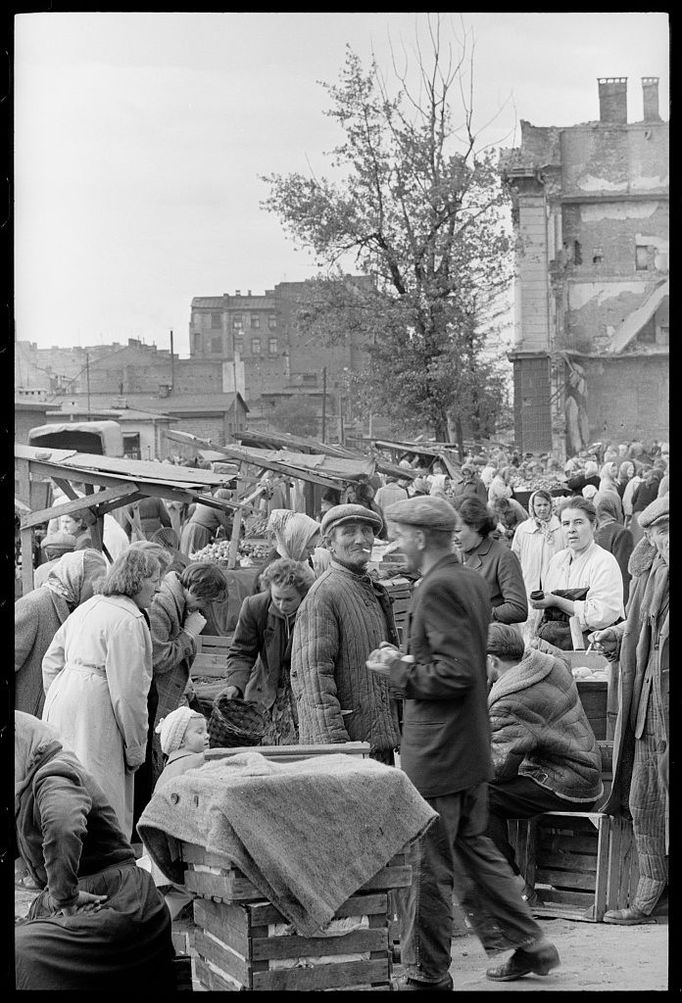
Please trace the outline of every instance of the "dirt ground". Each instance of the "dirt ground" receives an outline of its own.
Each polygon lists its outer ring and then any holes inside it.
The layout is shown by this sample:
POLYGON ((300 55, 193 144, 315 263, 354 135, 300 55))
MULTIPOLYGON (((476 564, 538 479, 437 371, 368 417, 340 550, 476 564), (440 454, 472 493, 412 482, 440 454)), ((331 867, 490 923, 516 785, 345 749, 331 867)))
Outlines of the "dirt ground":
MULTIPOLYGON (((563 964, 545 977, 530 975, 511 983, 492 983, 485 978, 485 970, 491 963, 476 937, 470 934, 453 938, 451 973, 454 979, 456 991, 512 992, 553 991, 664 991, 675 988, 680 989, 679 980, 668 982, 668 931, 667 918, 654 925, 627 927, 544 918, 539 920, 548 937, 558 948, 563 964)), ((24 917, 35 893, 15 889, 15 914, 24 917)), ((403 969, 398 964, 394 973, 399 976, 403 969)))

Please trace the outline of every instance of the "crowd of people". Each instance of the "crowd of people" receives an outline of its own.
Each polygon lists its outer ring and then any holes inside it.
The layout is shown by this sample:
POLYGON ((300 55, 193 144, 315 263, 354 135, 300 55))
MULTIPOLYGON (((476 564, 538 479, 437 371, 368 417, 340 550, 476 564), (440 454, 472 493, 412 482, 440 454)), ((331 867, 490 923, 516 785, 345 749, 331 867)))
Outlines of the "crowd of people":
MULTIPOLYGON (((614 746, 613 786, 603 808, 632 819, 641 876, 633 903, 604 917, 615 924, 647 922, 668 885, 668 445, 602 444, 566 463, 503 449, 470 452, 454 477, 438 459, 427 468, 417 453, 399 459, 406 476, 370 476, 323 494, 314 516, 302 512, 303 494, 283 476, 267 474, 257 502, 271 546, 241 607, 226 657, 224 687, 208 713, 224 714, 255 706, 264 723, 257 740, 263 745, 367 742, 373 759, 402 768, 439 817, 412 851, 415 880, 400 902, 404 989, 448 989, 453 894, 489 954, 512 953, 486 972, 492 981, 512 981, 530 972, 545 974, 559 964, 559 954, 532 916, 532 889, 526 887, 507 837, 507 821, 565 807, 587 810, 604 802, 600 752, 563 651, 595 644, 615 663, 619 705, 614 746), (374 551, 390 542, 413 589, 410 613, 402 638, 374 551)), ((172 955, 163 906, 188 897, 159 873, 145 873, 135 824, 155 791, 168 775, 200 767, 208 741, 207 709, 193 694, 190 671, 202 633, 216 632, 212 611, 228 599, 228 581, 217 563, 194 557, 206 544, 231 534, 232 514, 204 505, 174 507, 146 498, 104 522, 104 552, 94 549, 86 513, 71 512, 48 525, 32 590, 16 600, 15 678, 18 882, 42 890, 17 941, 17 973, 24 988, 88 988, 112 967, 115 950, 131 960, 119 971, 119 983, 133 985, 143 961, 128 944, 132 904, 163 965, 172 955), (45 919, 59 920, 60 961, 33 963, 49 934, 45 919), (75 849, 65 864, 49 850, 54 825, 75 849), (80 936, 96 944, 91 961, 68 965, 80 936), (58 791, 64 790, 63 818, 57 820, 51 807, 58 791), (113 924, 109 942, 97 925, 106 915, 113 924), (68 922, 75 909, 83 924, 68 922)))

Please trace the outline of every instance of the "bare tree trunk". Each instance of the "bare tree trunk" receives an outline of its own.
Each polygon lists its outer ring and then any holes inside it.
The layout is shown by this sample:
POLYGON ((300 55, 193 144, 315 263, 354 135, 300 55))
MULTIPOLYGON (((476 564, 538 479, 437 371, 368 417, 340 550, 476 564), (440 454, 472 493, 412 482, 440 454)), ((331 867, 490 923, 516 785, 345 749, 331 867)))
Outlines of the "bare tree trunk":
POLYGON ((454 422, 456 439, 460 463, 463 462, 465 453, 464 446, 464 439, 461 419, 457 417, 454 422))

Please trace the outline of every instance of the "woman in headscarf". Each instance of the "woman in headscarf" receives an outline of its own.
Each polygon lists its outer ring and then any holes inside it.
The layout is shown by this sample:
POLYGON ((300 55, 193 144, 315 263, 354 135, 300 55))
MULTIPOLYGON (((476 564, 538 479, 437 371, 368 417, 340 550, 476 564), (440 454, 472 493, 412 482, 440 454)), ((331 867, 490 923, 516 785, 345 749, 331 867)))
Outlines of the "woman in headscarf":
MULTIPOLYGON (((221 529, 228 539, 232 528, 232 518, 226 511, 198 502, 194 506, 188 521, 183 526, 180 537, 180 550, 190 558, 212 542, 221 529)), ((217 492, 228 490, 217 488, 211 493, 218 498, 222 498, 217 492)), ((228 496, 222 500, 230 500, 228 496)))
POLYGON ((612 492, 599 493, 596 498, 597 527, 594 536, 595 542, 604 549, 613 554, 619 565, 623 579, 623 602, 627 605, 631 575, 628 570, 628 563, 634 547, 632 533, 622 525, 622 514, 620 510, 620 499, 616 498, 612 492))
POLYGON ((31 905, 27 919, 14 926, 16 990, 79 990, 136 993, 150 983, 164 991, 175 990, 170 915, 150 875, 136 864, 134 853, 101 789, 72 752, 66 750, 53 729, 29 714, 14 712, 15 815, 16 847, 41 891, 31 905))
POLYGON ((307 564, 318 578, 332 560, 328 551, 320 546, 321 538, 321 527, 319 523, 307 515, 286 509, 274 509, 270 515, 267 526, 267 531, 273 537, 274 547, 266 562, 265 567, 281 557, 307 564))
POLYGON ((131 547, 114 563, 100 587, 100 593, 78 607, 62 624, 43 658, 43 683, 46 696, 42 719, 56 728, 62 740, 72 748, 86 769, 101 786, 118 819, 126 839, 131 838, 133 823, 134 772, 145 760, 148 725, 147 698, 152 676, 152 643, 146 611, 160 585, 161 568, 157 557, 148 549, 131 547))
POLYGON ((530 495, 528 505, 530 517, 518 526, 511 544, 511 549, 519 558, 529 604, 528 620, 520 627, 525 639, 532 636, 541 616, 540 612, 530 608, 530 592, 542 589, 549 563, 554 554, 565 547, 565 541, 559 518, 552 512, 552 497, 548 491, 540 489, 530 495))
POLYGON ((492 480, 488 492, 488 500, 489 504, 493 504, 498 498, 511 498, 513 495, 513 489, 510 482, 512 473, 512 468, 508 465, 499 470, 492 480))
POLYGON ((289 745, 298 743, 298 720, 290 680, 291 649, 295 619, 301 603, 314 581, 313 573, 306 564, 281 557, 268 566, 263 573, 264 592, 244 599, 232 643, 228 652, 225 697, 257 701, 267 709, 270 721, 262 740, 261 745, 289 745))
POLYGON ((57 564, 52 567, 44 584, 18 599, 15 604, 15 678, 14 707, 37 717, 41 715, 45 699, 42 674, 42 660, 57 631, 77 606, 91 598, 97 585, 103 580, 108 566, 104 556, 96 550, 87 549, 64 554, 57 564))

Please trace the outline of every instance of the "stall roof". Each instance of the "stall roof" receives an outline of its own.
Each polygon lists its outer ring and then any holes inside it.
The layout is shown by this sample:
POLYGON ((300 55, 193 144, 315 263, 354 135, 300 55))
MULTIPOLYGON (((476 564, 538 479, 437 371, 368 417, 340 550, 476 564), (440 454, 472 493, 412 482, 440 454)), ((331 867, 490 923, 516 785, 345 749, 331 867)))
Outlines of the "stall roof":
POLYGON ((461 468, 461 464, 454 451, 440 444, 419 443, 381 440, 372 440, 372 444, 377 448, 403 453, 412 453, 442 460, 446 466, 450 476, 456 476, 461 468))
POLYGON ((272 450, 251 448, 234 444, 219 446, 209 440, 204 440, 187 433, 169 430, 167 434, 171 440, 186 443, 193 443, 200 449, 212 449, 238 462, 245 462, 263 469, 269 469, 293 477, 335 487, 339 484, 370 476, 375 471, 375 464, 372 458, 359 456, 347 457, 334 457, 327 455, 298 452, 287 449, 272 450))

